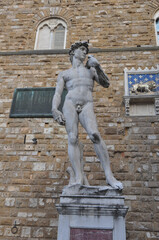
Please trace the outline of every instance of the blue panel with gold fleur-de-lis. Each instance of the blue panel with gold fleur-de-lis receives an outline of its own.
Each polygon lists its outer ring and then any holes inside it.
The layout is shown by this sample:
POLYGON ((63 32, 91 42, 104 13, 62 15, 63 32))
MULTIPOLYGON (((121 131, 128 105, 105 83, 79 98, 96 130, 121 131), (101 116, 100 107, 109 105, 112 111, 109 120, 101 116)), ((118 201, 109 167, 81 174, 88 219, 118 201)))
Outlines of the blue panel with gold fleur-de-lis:
POLYGON ((153 94, 159 93, 159 73, 151 73, 149 74, 145 73, 147 74, 141 73, 143 74, 137 73, 139 74, 129 73, 128 76, 128 84, 129 94, 131 94, 131 92, 133 85, 138 84, 142 84, 150 82, 154 82, 156 86, 152 91, 152 95, 153 94))

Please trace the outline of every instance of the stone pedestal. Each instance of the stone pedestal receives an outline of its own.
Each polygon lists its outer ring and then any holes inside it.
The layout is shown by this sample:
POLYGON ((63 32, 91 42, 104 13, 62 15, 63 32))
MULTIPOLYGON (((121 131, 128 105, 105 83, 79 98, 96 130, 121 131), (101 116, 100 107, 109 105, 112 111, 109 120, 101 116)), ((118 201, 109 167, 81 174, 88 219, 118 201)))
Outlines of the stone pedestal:
POLYGON ((58 239, 59 240, 122 240, 126 240, 125 227, 125 216, 127 212, 128 208, 124 204, 124 198, 119 190, 114 189, 110 187, 93 187, 77 186, 72 187, 64 189, 63 194, 60 198, 60 203, 56 206, 59 213, 58 239))

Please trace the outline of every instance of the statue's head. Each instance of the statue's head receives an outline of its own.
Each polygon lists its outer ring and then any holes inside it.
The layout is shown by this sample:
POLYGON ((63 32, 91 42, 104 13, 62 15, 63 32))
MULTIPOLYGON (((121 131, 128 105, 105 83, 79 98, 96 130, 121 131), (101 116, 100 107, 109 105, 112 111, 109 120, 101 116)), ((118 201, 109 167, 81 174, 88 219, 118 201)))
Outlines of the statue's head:
POLYGON ((69 51, 70 59, 71 63, 73 61, 74 51, 79 48, 83 46, 86 48, 86 54, 88 54, 89 50, 89 41, 78 41, 80 42, 75 42, 75 43, 71 45, 71 47, 69 51))

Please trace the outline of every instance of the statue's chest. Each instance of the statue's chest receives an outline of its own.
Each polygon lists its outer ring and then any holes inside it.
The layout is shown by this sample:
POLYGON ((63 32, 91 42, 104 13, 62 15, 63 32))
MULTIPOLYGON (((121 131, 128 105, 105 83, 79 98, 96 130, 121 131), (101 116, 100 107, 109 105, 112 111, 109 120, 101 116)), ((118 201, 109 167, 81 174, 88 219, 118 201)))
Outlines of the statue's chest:
POLYGON ((65 80, 66 82, 71 80, 80 79, 92 79, 91 75, 89 70, 84 68, 80 68, 76 69, 70 69, 69 73, 68 71, 66 78, 65 76, 65 80))

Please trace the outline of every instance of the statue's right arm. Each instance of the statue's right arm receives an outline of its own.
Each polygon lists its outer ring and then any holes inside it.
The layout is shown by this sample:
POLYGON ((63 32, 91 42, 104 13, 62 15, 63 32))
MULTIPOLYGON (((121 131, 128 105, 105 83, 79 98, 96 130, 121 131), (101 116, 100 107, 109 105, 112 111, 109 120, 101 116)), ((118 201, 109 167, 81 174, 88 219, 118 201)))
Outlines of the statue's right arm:
POLYGON ((96 81, 97 82, 102 86, 106 88, 108 88, 110 84, 108 76, 105 74, 102 68, 96 58, 91 55, 88 56, 88 62, 87 60, 86 67, 88 68, 92 68, 92 69, 94 72, 94 77, 96 81))
POLYGON ((61 98, 64 87, 65 81, 64 83, 63 73, 63 72, 59 74, 57 81, 55 93, 52 101, 52 113, 54 120, 58 122, 61 125, 65 125, 65 119, 62 113, 62 112, 59 111, 58 108, 61 102, 61 98))

